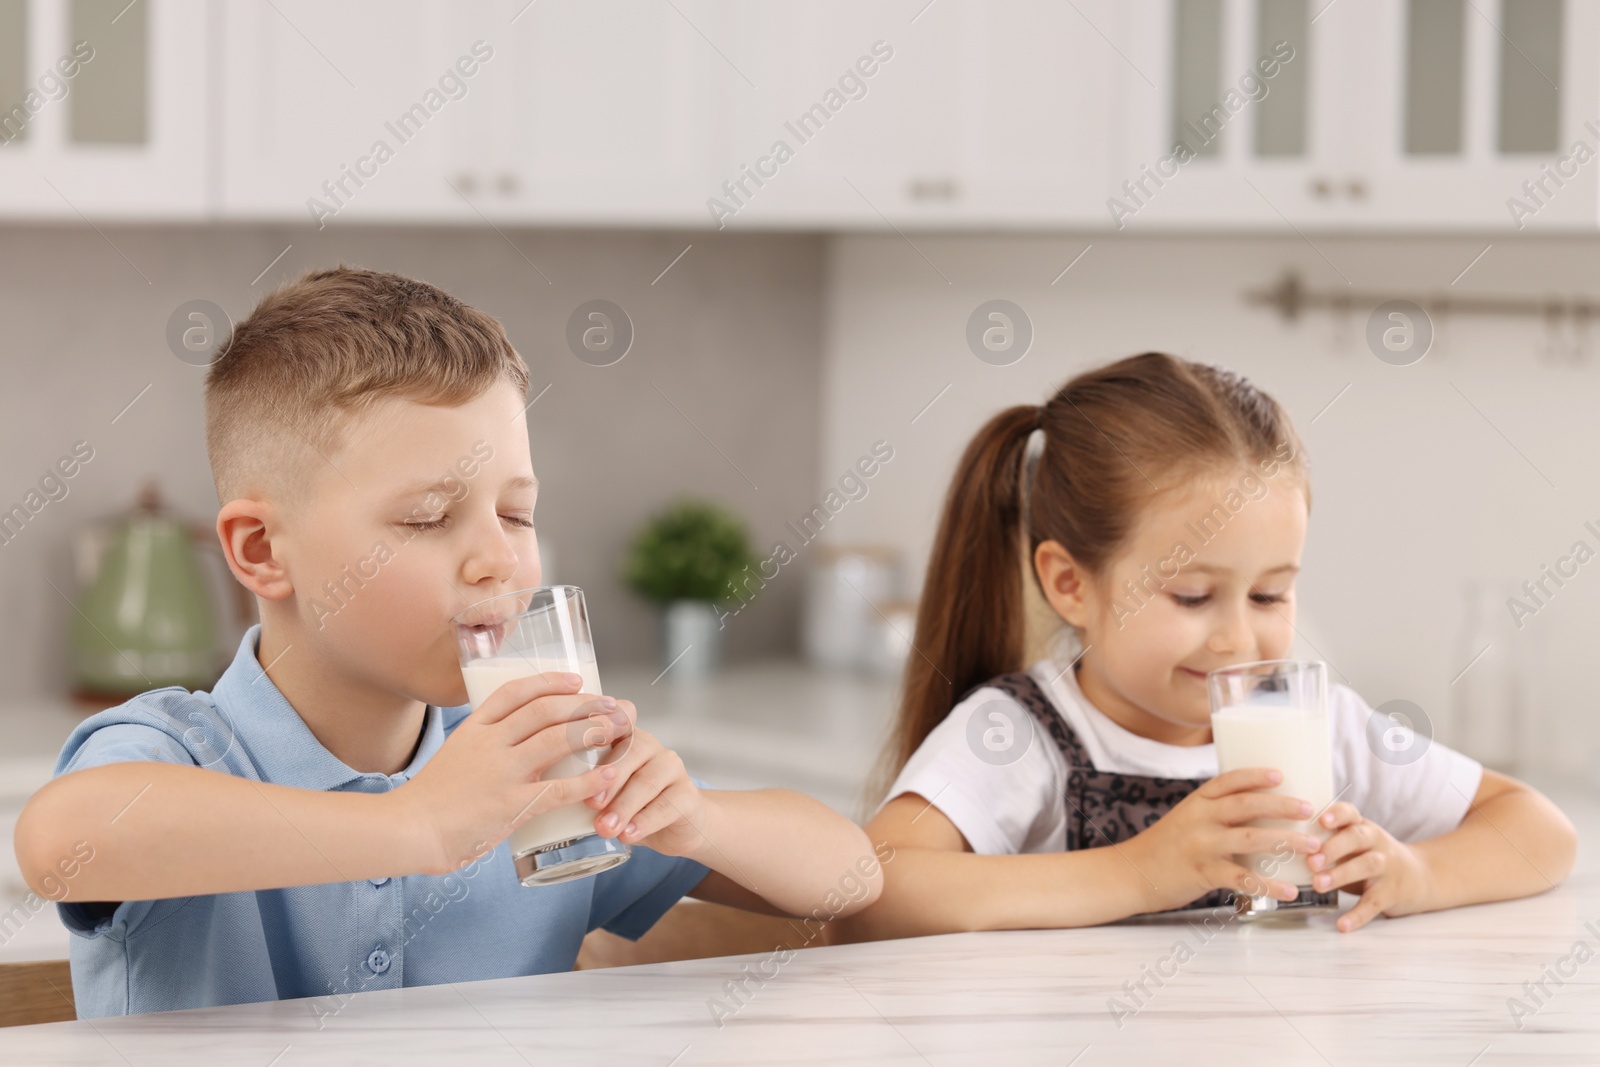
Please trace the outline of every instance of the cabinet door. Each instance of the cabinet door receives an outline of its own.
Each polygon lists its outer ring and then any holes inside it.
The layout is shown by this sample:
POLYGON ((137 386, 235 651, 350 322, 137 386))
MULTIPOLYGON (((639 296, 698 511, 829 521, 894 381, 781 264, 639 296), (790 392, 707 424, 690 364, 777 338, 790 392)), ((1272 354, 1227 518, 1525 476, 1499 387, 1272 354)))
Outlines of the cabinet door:
POLYGON ((738 7, 738 57, 760 89, 737 97, 733 133, 734 161, 723 179, 735 187, 717 197, 733 213, 727 224, 896 227, 1082 224, 1101 218, 1111 117, 1105 90, 1114 53, 1089 20, 1111 21, 1111 3, 1091 0, 1073 6, 1034 0, 997 4, 944 0, 926 5, 834 2, 802 6, 768 1, 738 7))
POLYGON ((201 0, 151 0, 131 5, 124 0, 0 0, 0 210, 13 217, 81 218, 198 218, 208 212, 207 168, 210 148, 206 104, 208 6, 201 0))
POLYGON ((1123 9, 1121 30, 1130 60, 1118 73, 1127 137, 1117 209, 1122 226, 1403 229, 1512 231, 1595 225, 1600 145, 1599 5, 1551 0, 1337 0, 1136 0, 1123 9), (1252 100, 1243 79, 1282 39, 1296 52, 1252 100), (1170 146, 1181 140, 1200 149, 1174 165, 1170 146), (1212 104, 1232 91, 1238 111, 1212 104))
POLYGON ((1472 227, 1496 233, 1594 226, 1596 218, 1600 141, 1600 79, 1595 49, 1600 48, 1600 5, 1546 0, 1488 3, 1463 0, 1362 0, 1363 16, 1374 23, 1364 100, 1371 119, 1361 163, 1373 195, 1359 213, 1361 223, 1388 228, 1472 227))
POLYGON ((336 5, 309 0, 242 0, 224 8, 223 210, 231 217, 288 219, 326 225, 377 219, 465 219, 477 216, 446 178, 460 170, 460 144, 486 139, 484 127, 492 95, 485 85, 503 54, 485 36, 493 11, 484 4, 445 5, 416 0, 344 0, 336 5))
POLYGON ((1117 161, 1108 218, 1119 229, 1316 226, 1340 224, 1350 212, 1326 176, 1338 173, 1359 120, 1345 105, 1351 80, 1361 75, 1342 59, 1365 31, 1358 16, 1342 2, 1320 11, 1308 0, 1134 0, 1119 7, 1115 34, 1125 58, 1113 70, 1112 87, 1119 103, 1117 161))
POLYGON ((731 58, 734 4, 707 0, 541 0, 518 15, 506 33, 506 91, 500 94, 504 164, 515 190, 492 201, 489 210, 509 219, 535 222, 616 225, 708 225, 705 203, 720 176, 732 98, 749 89, 731 58))

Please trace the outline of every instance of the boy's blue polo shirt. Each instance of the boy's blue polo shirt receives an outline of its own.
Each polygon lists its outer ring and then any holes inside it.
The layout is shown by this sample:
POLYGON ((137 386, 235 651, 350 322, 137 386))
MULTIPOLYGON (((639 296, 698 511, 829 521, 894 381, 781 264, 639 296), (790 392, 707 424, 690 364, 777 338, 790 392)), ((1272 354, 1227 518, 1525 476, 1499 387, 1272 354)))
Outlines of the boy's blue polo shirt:
MULTIPOLYGON (((517 882, 506 840, 457 872, 275 889, 105 904, 72 901, 70 892, 56 907, 71 932, 70 963, 78 1017, 88 1018, 311 996, 306 1010, 328 1016, 353 992, 571 970, 584 934, 598 927, 635 940, 709 872, 707 866, 633 845, 630 861, 602 874, 564 884, 527 889, 517 882)), ((311 789, 377 793, 391 790, 413 777, 472 709, 428 707, 422 741, 411 764, 395 776, 356 772, 325 749, 258 664, 259 623, 246 632, 233 662, 210 693, 174 687, 153 690, 86 719, 68 736, 54 774, 123 761, 158 761, 205 767, 254 780, 311 789)))

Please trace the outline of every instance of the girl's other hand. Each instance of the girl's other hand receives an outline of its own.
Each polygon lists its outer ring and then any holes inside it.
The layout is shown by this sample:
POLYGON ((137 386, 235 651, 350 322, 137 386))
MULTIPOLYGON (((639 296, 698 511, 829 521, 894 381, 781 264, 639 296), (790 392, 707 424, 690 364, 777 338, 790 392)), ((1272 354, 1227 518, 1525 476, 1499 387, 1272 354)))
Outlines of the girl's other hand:
POLYGON ((1415 850, 1396 840, 1377 823, 1364 819, 1352 804, 1337 801, 1319 818, 1317 826, 1335 831, 1306 861, 1313 872, 1313 888, 1324 891, 1341 888, 1360 895, 1360 901, 1336 921, 1337 929, 1348 932, 1357 929, 1380 914, 1393 917, 1421 910, 1417 905, 1424 897, 1427 870, 1415 850))

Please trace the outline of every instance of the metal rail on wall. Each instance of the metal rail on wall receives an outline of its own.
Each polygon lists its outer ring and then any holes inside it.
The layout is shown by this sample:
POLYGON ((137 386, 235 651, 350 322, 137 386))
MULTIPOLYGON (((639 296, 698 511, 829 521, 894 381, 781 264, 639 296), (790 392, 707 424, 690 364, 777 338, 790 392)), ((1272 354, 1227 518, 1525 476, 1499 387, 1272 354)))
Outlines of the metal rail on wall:
POLYGON ((1243 296, 1248 305, 1274 309, 1285 322, 1296 322, 1308 311, 1325 310, 1338 315, 1366 315, 1385 303, 1404 299, 1425 310, 1432 319, 1441 320, 1453 315, 1477 315, 1538 318, 1543 321, 1549 336, 1545 356, 1576 362, 1588 357, 1591 322, 1600 318, 1600 302, 1581 297, 1561 296, 1465 295, 1441 293, 1414 293, 1363 291, 1347 287, 1318 290, 1307 287, 1297 272, 1288 270, 1271 286, 1249 290, 1243 296), (1566 326, 1567 344, 1558 344, 1566 326))

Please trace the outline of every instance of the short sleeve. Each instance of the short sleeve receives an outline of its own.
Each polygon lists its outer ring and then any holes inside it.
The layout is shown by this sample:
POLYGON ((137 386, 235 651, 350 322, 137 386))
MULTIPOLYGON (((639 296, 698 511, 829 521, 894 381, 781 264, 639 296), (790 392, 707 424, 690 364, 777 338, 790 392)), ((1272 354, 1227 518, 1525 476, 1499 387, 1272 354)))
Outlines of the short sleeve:
POLYGON ((56 776, 93 767, 131 761, 153 761, 193 765, 197 763, 180 741, 159 727, 131 722, 120 722, 103 726, 90 733, 74 747, 72 737, 58 759, 56 776))
POLYGON ((1405 842, 1422 841, 1456 829, 1467 812, 1481 782, 1482 766, 1475 760, 1435 740, 1423 723, 1405 723, 1370 707, 1357 693, 1345 686, 1333 686, 1330 695, 1334 734, 1335 792, 1356 807, 1363 817, 1377 823, 1396 839, 1405 842))
MULTIPOLYGON (((145 709, 134 710, 134 702, 87 718, 72 732, 57 759, 55 777, 76 771, 123 762, 140 761, 193 765, 197 762, 178 736, 153 723, 126 721, 127 714, 149 714, 145 709)), ((169 900, 109 902, 64 900, 56 902, 58 917, 70 933, 87 938, 99 937, 115 927, 128 932, 139 925, 155 909, 181 904, 184 897, 169 900)))
MULTIPOLYGON (((641 845, 632 845, 628 861, 609 871, 596 875, 588 926, 589 931, 600 928, 629 940, 636 940, 649 930, 668 910, 703 880, 710 870, 706 865, 683 857, 670 857, 641 845)), ((691 777, 691 781, 700 789, 713 788, 702 781, 691 777)))
POLYGON ((1065 839, 1064 761, 1053 741, 1028 710, 999 689, 984 686, 956 705, 915 751, 888 791, 884 803, 903 793, 916 793, 931 802, 956 826, 976 854, 1000 854, 1060 850, 1065 839))

